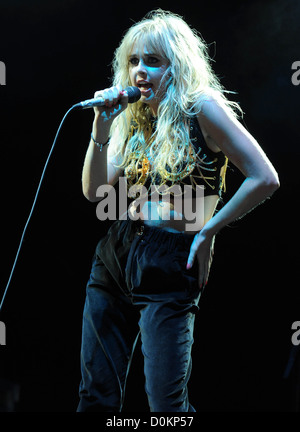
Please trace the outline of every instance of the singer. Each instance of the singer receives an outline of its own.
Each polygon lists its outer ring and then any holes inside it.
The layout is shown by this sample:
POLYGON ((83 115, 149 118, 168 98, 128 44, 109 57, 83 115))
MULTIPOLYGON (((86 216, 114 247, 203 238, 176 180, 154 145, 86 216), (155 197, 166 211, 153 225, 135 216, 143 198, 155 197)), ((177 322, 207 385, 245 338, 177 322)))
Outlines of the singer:
POLYGON ((83 166, 82 183, 84 197, 93 202, 98 201, 97 188, 103 184, 116 185, 119 179, 125 176, 129 186, 143 187, 150 191, 154 184, 163 195, 170 189, 170 200, 153 199, 144 200, 142 208, 137 208, 133 197, 128 210, 130 217, 114 221, 106 234, 97 244, 90 277, 87 285, 83 321, 81 359, 82 380, 80 386, 78 412, 122 411, 126 382, 134 349, 140 335, 144 360, 145 387, 151 412, 182 412, 195 411, 188 398, 188 383, 191 372, 194 321, 201 295, 207 283, 212 262, 215 236, 223 227, 246 214, 274 193, 279 186, 277 173, 258 143, 239 121, 242 112, 238 104, 229 100, 226 92, 213 71, 205 42, 179 15, 159 10, 151 12, 128 30, 115 53, 113 63, 113 87, 95 92, 94 97, 105 101, 104 105, 95 107, 91 138, 83 166), (187 231, 184 207, 180 215, 175 209, 171 190, 174 185, 189 185, 193 193, 185 199, 195 200, 197 187, 204 189, 201 211, 205 213, 200 231, 187 231), (246 178, 229 201, 215 212, 222 194, 228 160, 241 171, 246 178), (127 85, 140 88, 141 97, 138 102, 128 105, 127 85))

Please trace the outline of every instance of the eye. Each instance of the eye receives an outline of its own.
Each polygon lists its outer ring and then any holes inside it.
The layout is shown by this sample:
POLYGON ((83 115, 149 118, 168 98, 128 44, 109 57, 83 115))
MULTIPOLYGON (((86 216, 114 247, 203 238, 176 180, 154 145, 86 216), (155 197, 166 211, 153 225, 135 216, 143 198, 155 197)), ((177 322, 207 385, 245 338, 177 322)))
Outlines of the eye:
POLYGON ((149 56, 148 59, 148 63, 151 64, 155 64, 159 61, 157 57, 151 56, 149 56))
POLYGON ((139 63, 139 59, 136 57, 131 57, 129 60, 129 64, 134 65, 132 66, 137 66, 139 63))

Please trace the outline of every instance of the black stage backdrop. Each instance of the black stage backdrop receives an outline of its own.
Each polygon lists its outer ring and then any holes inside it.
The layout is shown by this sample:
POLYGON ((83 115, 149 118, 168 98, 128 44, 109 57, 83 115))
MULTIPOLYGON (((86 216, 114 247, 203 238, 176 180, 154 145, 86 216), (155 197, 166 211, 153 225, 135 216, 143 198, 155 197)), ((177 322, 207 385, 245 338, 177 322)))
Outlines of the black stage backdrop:
MULTIPOLYGON (((244 123, 261 145, 279 172, 281 187, 271 199, 241 220, 222 230, 217 237, 214 261, 209 282, 201 301, 196 323, 190 398, 198 412, 226 411, 298 411, 296 370, 284 379, 284 373, 292 346, 292 323, 300 319, 298 271, 298 224, 300 75, 295 62, 300 61, 299 46, 300 3, 295 0, 203 2, 185 1, 148 1, 144 4, 86 0, 44 1, 1 0, 0 8, 0 60, 6 69, 6 79, 0 85, 1 193, 1 257, 0 294, 3 294, 43 167, 62 117, 73 104, 92 97, 95 91, 110 85, 112 55, 126 29, 150 10, 159 7, 182 15, 189 24, 199 30, 210 47, 215 69, 226 88, 237 92, 232 98, 240 103, 245 113, 244 123)), ((96 205, 88 202, 81 193, 81 173, 84 155, 89 141, 93 111, 72 112, 64 124, 51 159, 0 316, 6 328, 6 345, 0 345, 0 393, 3 400, 5 391, 13 386, 19 390, 19 400, 10 408, 18 412, 74 412, 77 406, 80 365, 81 319, 92 256, 98 240, 109 225, 96 218, 96 205)), ((141 354, 138 346, 129 377, 124 411, 147 412, 141 354)), ((232 166, 228 173, 226 202, 244 178, 232 166)))

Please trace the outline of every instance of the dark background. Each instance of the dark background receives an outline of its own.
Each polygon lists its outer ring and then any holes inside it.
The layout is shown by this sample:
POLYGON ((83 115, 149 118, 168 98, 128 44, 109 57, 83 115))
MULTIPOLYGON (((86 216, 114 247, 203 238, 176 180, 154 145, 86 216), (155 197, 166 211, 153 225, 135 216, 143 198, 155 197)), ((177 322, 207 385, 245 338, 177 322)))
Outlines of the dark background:
MULTIPOLYGON (((75 103, 92 97, 95 91, 110 85, 112 55, 126 29, 152 9, 159 7, 182 15, 191 26, 197 28, 211 48, 215 70, 226 88, 237 92, 232 98, 240 103, 245 112, 244 123, 261 145, 279 173, 282 186, 273 197, 243 219, 222 230, 217 237, 215 256, 209 283, 201 301, 196 324, 190 398, 197 411, 297 411, 296 370, 286 379, 282 378, 291 350, 292 323, 300 318, 298 272, 298 217, 299 103, 300 87, 292 84, 292 63, 300 60, 299 45, 300 2, 296 0, 201 2, 188 1, 104 2, 89 0, 42 1, 0 0, 0 60, 6 64, 6 86, 0 86, 1 196, 1 260, 0 295, 4 292, 25 223, 29 214, 41 173, 59 124, 66 111, 75 103)), ((89 141, 93 111, 72 112, 65 122, 51 159, 0 316, 7 329, 7 345, 0 347, 0 382, 16 384, 21 392, 15 408, 16 412, 74 412, 77 406, 80 369, 79 361, 82 313, 92 257, 97 241, 109 225, 96 219, 95 206, 84 198, 81 191, 81 173, 84 155, 89 141)), ((138 348, 129 378, 125 411, 147 411, 141 356, 138 348)), ((227 176, 227 201, 244 178, 233 166, 227 176)))

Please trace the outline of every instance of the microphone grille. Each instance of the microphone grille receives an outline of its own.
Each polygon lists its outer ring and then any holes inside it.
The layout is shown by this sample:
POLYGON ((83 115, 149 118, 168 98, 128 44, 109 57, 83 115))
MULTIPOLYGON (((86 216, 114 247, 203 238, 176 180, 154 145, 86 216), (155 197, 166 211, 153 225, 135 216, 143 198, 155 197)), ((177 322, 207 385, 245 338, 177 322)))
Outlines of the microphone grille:
POLYGON ((134 86, 130 86, 125 89, 127 91, 128 95, 128 102, 130 103, 134 103, 138 101, 141 97, 141 93, 139 88, 134 86))

